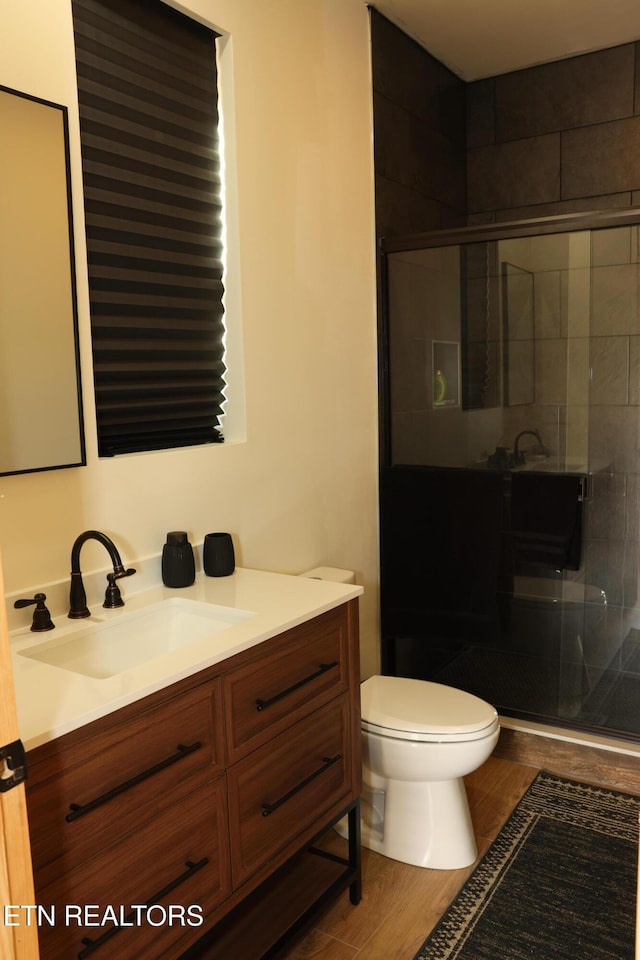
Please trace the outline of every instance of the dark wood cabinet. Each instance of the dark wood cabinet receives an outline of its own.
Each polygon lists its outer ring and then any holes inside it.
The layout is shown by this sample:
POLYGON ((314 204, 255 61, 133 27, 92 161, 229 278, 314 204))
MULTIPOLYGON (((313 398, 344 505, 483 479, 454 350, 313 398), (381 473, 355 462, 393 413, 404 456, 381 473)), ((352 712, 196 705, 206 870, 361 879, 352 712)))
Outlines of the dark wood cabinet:
POLYGON ((232 874, 234 886, 239 886, 261 866, 269 862, 275 850, 290 843, 309 822, 314 820, 317 812, 347 805, 351 791, 351 775, 349 760, 348 700, 344 695, 310 714, 264 746, 229 768, 228 783, 232 874))
POLYGON ((162 960, 217 956, 232 943, 237 960, 259 957, 325 895, 351 885, 353 902, 359 898, 359 857, 357 846, 357 802, 360 790, 359 684, 357 602, 352 601, 28 753, 27 797, 37 901, 56 922, 39 924, 41 960, 68 960, 79 957, 162 960), (356 836, 351 838, 349 857, 338 867, 308 853, 318 836, 348 810, 356 836), (237 937, 248 919, 261 923, 260 935, 244 945, 237 937))

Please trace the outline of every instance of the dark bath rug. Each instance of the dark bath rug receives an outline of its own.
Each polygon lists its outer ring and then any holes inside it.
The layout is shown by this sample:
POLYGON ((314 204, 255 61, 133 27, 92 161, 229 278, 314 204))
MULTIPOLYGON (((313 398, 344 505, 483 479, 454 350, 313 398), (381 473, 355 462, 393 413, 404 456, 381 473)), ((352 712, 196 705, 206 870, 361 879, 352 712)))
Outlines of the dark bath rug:
POLYGON ((413 960, 610 960, 633 960, 634 952, 640 797, 586 785, 541 772, 529 787, 498 836, 413 960))

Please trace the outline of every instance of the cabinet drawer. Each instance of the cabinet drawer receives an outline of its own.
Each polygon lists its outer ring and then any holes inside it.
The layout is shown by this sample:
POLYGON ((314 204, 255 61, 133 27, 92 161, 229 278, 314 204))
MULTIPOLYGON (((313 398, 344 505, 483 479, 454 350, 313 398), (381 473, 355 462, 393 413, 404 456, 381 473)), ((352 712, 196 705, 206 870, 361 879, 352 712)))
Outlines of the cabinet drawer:
POLYGON ((114 714, 110 725, 100 722, 100 731, 92 734, 93 723, 82 728, 82 737, 71 734, 28 754, 29 776, 26 784, 33 864, 36 870, 46 870, 46 883, 62 870, 68 870, 93 854, 100 845, 112 844, 121 836, 139 827, 164 806, 174 802, 173 794, 182 781, 200 771, 210 780, 223 771, 223 744, 220 699, 220 683, 218 679, 212 684, 197 688, 159 707, 142 712, 134 720, 114 714), (64 860, 56 863, 64 851, 64 860))
POLYGON ((166 809, 133 834, 48 886, 36 890, 38 902, 51 914, 51 907, 55 912, 55 926, 41 923, 39 927, 41 960, 61 960, 89 956, 97 960, 139 960, 144 957, 160 960, 177 957, 206 930, 207 918, 230 892, 225 778, 203 784, 195 777, 193 800, 166 809), (115 925, 105 911, 112 907, 118 920, 126 918, 120 929, 112 933, 115 925), (83 925, 86 906, 91 906, 93 925, 83 925), (148 912, 131 908, 151 903, 160 905, 148 912), (189 924, 189 919, 197 921, 204 918, 202 925, 189 924))
POLYGON ((230 762, 243 756, 324 702, 347 689, 349 681, 347 610, 344 605, 285 633, 264 645, 258 658, 224 676, 225 721, 230 762))
POLYGON ((228 780, 232 875, 234 887, 240 884, 348 794, 352 787, 350 755, 348 697, 341 696, 300 721, 285 732, 229 769, 228 780))

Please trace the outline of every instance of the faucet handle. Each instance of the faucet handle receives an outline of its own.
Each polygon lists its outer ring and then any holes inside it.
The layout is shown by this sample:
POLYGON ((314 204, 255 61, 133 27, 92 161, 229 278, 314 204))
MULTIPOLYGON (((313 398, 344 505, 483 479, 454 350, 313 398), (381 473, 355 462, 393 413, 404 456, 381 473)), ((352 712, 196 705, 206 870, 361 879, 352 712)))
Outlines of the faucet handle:
POLYGON ((121 593, 116 581, 121 578, 131 576, 137 572, 134 568, 125 569, 121 566, 117 566, 113 572, 107 574, 108 585, 106 589, 103 607, 110 609, 124 606, 124 601, 122 600, 121 593))
POLYGON ((19 599, 14 602, 14 609, 20 609, 35 604, 35 608, 31 627, 31 631, 36 632, 42 632, 52 630, 55 626, 51 619, 50 613, 45 604, 46 596, 44 593, 36 593, 32 599, 19 599))

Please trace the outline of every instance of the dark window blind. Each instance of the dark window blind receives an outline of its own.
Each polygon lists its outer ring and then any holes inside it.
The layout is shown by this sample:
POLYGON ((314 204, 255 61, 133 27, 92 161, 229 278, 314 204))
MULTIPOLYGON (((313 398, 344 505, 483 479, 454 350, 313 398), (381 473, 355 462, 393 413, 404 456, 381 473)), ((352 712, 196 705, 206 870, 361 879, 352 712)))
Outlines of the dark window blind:
POLYGON ((79 97, 95 389, 100 456, 221 441, 219 425, 225 389, 221 196, 215 44, 216 33, 156 0, 72 0, 79 97))

